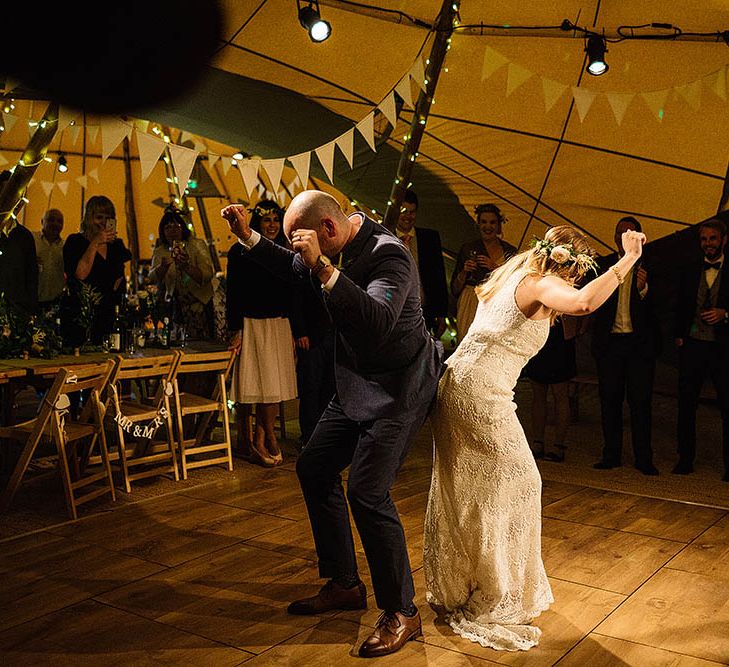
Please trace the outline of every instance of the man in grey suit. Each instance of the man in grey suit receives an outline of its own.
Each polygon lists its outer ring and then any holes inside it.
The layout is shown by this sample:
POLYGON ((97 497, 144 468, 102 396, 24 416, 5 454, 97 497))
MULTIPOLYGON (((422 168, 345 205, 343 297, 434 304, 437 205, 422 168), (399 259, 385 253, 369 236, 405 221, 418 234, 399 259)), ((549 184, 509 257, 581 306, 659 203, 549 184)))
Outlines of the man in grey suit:
POLYGON ((413 603, 414 589, 404 533, 390 490, 414 435, 418 431, 435 396, 442 365, 441 352, 426 329, 421 307, 418 273, 411 255, 391 232, 359 212, 347 217, 333 197, 318 191, 304 191, 295 197, 284 216, 284 230, 292 244, 293 252, 269 242, 249 229, 246 210, 237 204, 225 207, 221 213, 243 245, 249 248, 250 257, 280 277, 315 282, 334 323, 336 341, 335 364, 336 392, 297 461, 297 472, 305 499, 318 555, 320 576, 329 580, 315 596, 293 602, 288 609, 291 614, 316 614, 335 609, 365 609, 367 590, 359 578, 347 502, 360 535, 370 570, 377 604, 384 611, 375 629, 358 650, 361 657, 374 657, 394 652, 421 633, 420 614, 413 603), (346 499, 340 473, 349 466, 346 499), (338 257, 341 269, 331 263, 338 257))

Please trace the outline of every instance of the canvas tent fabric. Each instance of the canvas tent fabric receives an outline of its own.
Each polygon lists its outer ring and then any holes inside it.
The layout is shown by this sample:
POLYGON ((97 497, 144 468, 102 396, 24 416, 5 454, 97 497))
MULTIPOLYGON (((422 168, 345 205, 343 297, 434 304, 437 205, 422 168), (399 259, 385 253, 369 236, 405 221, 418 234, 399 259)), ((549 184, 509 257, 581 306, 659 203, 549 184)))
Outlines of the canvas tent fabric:
MULTIPOLYGON (((584 39, 572 35, 542 37, 536 32, 504 30, 495 35, 454 32, 412 177, 420 202, 419 224, 440 230, 446 252, 453 253, 476 233, 471 221, 474 205, 493 201, 506 213, 505 239, 522 247, 549 225, 568 223, 585 229, 602 255, 612 250, 615 221, 624 214, 636 215, 651 239, 660 239, 715 214, 720 200, 728 158, 724 142, 729 124, 726 80, 729 48, 723 40, 626 40, 608 43, 609 72, 598 79, 584 74, 584 39)), ((312 175, 325 185, 329 181, 314 150, 337 138, 379 107, 419 59, 426 59, 432 38, 427 28, 401 17, 400 22, 368 8, 384 7, 433 24, 442 2, 435 0, 348 3, 328 0, 319 3, 323 17, 333 25, 331 38, 315 45, 298 23, 295 3, 290 0, 224 0, 223 42, 201 81, 182 97, 145 110, 139 116, 191 132, 209 141, 271 159, 312 151, 312 175)), ((661 22, 673 24, 690 33, 729 30, 729 5, 721 0, 666 3, 655 0, 555 0, 549 3, 473 2, 462 0, 459 13, 461 25, 557 26, 565 19, 596 31, 661 22)), ((381 213, 386 205, 401 150, 412 119, 412 111, 406 104, 394 128, 376 111, 379 145, 375 153, 356 132, 352 169, 338 148, 335 152, 332 189, 381 213)), ((149 202, 164 195, 148 181, 137 188, 140 201, 149 202)), ((160 209, 138 212, 146 236, 160 209)), ((42 212, 31 195, 30 211, 37 220, 42 212)), ((240 177, 233 172, 230 190, 240 192, 240 177)), ((408 80, 413 97, 419 92, 416 81, 408 80)))

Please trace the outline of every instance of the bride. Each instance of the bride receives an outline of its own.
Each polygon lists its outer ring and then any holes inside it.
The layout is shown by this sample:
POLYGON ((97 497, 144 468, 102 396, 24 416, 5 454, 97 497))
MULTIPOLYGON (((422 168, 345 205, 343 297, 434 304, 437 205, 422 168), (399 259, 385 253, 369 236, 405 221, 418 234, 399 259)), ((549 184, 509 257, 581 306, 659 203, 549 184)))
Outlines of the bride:
POLYGON ((503 650, 526 650, 536 645, 542 632, 529 623, 554 601, 541 558, 541 479, 517 416, 512 393, 524 364, 546 343, 550 324, 558 314, 586 315, 599 308, 626 277, 641 254, 645 235, 631 230, 623 234, 624 255, 607 271, 578 290, 574 286, 594 265, 593 252, 582 234, 570 226, 553 227, 529 250, 515 256, 493 273, 488 281, 477 288, 479 303, 476 317, 467 334, 450 359, 438 388, 438 398, 432 417, 435 439, 435 457, 425 523, 424 563, 428 601, 456 633, 483 646, 503 650))

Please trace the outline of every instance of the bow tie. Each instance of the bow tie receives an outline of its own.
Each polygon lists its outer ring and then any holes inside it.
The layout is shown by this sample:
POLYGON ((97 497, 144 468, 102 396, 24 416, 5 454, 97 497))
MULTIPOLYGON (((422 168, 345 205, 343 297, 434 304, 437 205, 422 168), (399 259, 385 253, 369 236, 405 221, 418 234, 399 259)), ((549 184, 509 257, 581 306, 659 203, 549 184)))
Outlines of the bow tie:
POLYGON ((721 262, 717 262, 713 263, 712 262, 704 261, 703 268, 704 271, 711 269, 720 270, 721 268, 721 262))

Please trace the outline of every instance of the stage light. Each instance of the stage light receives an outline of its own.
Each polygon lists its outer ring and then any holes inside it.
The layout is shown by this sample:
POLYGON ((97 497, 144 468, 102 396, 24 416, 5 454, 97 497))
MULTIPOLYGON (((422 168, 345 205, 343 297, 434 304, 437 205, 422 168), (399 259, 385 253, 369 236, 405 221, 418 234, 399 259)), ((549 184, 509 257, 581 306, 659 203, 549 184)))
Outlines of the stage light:
POLYGON ((242 160, 244 159, 244 155, 242 151, 239 150, 235 152, 232 157, 235 160, 242 160))
POLYGON ((585 50, 588 55, 588 59, 587 72, 594 76, 599 76, 608 71, 609 67, 605 61, 604 56, 607 50, 605 39, 598 35, 591 35, 588 39, 585 50))
POLYGON ((302 7, 300 0, 297 0, 299 22, 308 32, 310 39, 315 42, 324 42, 331 34, 331 26, 328 22, 321 19, 319 8, 319 4, 317 0, 307 1, 307 5, 302 7))
POLYGON ((57 162, 57 168, 59 172, 64 173, 68 171, 68 166, 66 158, 64 154, 60 152, 57 162))

